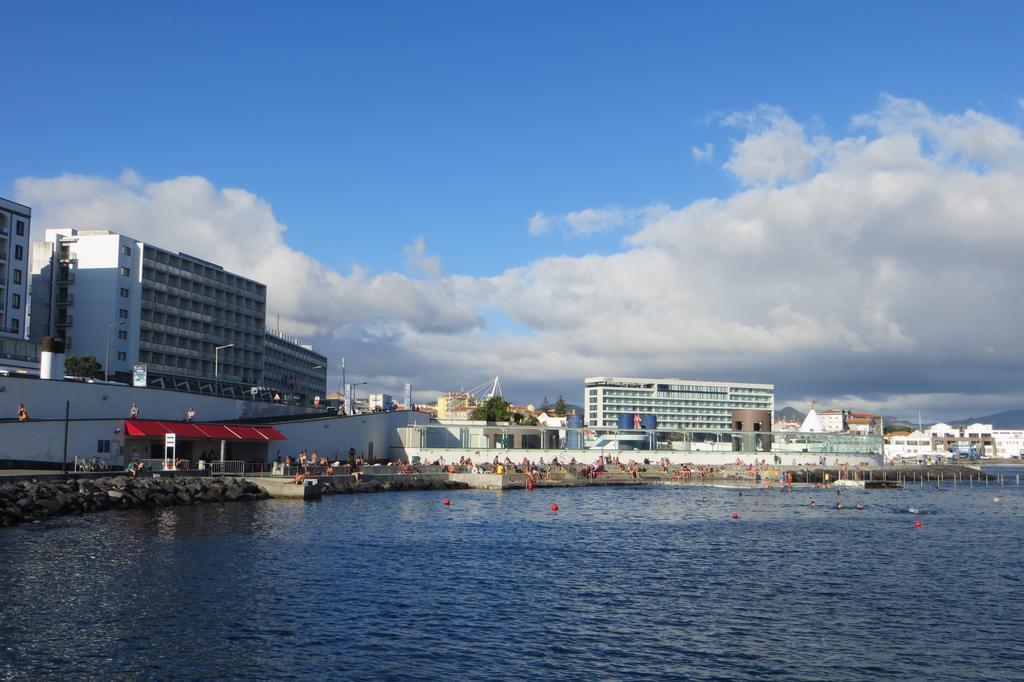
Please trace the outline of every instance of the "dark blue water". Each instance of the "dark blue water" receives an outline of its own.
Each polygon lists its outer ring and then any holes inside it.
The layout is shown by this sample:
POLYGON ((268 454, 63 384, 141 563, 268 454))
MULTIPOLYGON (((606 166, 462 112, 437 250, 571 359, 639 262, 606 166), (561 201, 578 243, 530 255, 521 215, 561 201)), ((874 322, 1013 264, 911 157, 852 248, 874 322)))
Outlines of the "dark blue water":
POLYGON ((948 482, 941 492, 930 487, 865 493, 801 490, 790 494, 690 487, 443 493, 425 492, 331 497, 315 503, 276 501, 203 506, 151 512, 112 512, 0 530, 0 679, 88 678, 573 679, 681 679, 936 680, 1024 679, 1024 546, 1024 495, 1019 487, 953 488, 948 482), (838 498, 849 508, 832 509, 838 498))

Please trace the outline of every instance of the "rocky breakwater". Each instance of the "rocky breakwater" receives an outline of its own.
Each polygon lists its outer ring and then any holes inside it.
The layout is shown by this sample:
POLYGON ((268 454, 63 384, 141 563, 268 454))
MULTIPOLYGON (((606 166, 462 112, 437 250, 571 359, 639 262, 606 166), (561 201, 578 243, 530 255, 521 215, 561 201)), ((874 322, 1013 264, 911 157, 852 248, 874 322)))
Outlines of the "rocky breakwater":
POLYGON ((358 483, 352 478, 348 476, 340 477, 330 477, 321 479, 323 495, 340 494, 365 493, 402 491, 467 489, 469 486, 465 482, 449 480, 447 475, 424 477, 411 475, 409 476, 366 476, 358 483))
POLYGON ((133 478, 126 475, 93 479, 37 480, 0 484, 0 526, 12 526, 20 523, 43 520, 55 516, 86 513, 117 509, 151 509, 211 502, 266 499, 268 494, 256 485, 243 479, 169 478, 133 478))

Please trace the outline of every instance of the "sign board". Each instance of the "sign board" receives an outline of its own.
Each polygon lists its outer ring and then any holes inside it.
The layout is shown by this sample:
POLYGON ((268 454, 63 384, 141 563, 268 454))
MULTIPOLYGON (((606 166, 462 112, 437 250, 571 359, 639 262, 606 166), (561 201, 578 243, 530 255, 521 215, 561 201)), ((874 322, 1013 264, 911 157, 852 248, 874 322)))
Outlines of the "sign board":
POLYGON ((407 383, 404 385, 403 402, 404 409, 408 410, 412 409, 412 388, 411 383, 407 383))
POLYGON ((146 387, 147 385, 148 365, 144 363, 140 363, 133 365, 132 379, 134 387, 146 387))
POLYGON ((176 448, 176 434, 172 433, 166 433, 165 436, 165 448, 176 448))

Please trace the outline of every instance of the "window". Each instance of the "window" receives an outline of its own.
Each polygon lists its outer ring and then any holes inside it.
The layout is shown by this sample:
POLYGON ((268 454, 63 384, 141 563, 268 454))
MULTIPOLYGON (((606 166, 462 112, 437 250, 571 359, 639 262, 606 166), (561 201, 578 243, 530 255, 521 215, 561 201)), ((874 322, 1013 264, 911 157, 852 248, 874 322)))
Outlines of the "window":
POLYGON ((117 354, 117 360, 120 361, 125 361, 127 360, 127 356, 126 352, 120 352, 120 350, 117 354))
POLYGON ((13 269, 13 284, 22 284, 22 271, 18 269, 13 269))
POLYGON ((119 317, 122 319, 127 319, 128 317, 128 310, 126 309, 120 309, 119 312, 119 317))
POLYGON ((118 333, 118 339, 121 340, 127 340, 128 338, 128 332, 125 330, 119 330, 118 333))
POLYGON ((130 256, 131 254, 131 247, 129 246, 122 245, 120 250, 122 255, 130 256))
POLYGON ((20 333, 20 323, 19 319, 11 319, 11 332, 16 333, 20 333))
POLYGON ((129 289, 125 288, 121 287, 123 288, 120 288, 120 296, 123 297, 129 297, 130 293, 129 289))
POLYGON ((126 267, 120 267, 120 273, 122 276, 129 277, 130 275, 130 268, 126 267))
POLYGON ((20 309, 21 305, 21 294, 12 294, 11 305, 12 309, 20 309))
POLYGON ((19 219, 16 224, 16 236, 24 236, 25 232, 25 222, 19 219))
POLYGON ((15 254, 14 256, 16 260, 23 260, 23 245, 15 245, 15 254))
POLYGON ((111 440, 97 440, 97 453, 102 454, 106 453, 110 453, 111 449, 111 440))

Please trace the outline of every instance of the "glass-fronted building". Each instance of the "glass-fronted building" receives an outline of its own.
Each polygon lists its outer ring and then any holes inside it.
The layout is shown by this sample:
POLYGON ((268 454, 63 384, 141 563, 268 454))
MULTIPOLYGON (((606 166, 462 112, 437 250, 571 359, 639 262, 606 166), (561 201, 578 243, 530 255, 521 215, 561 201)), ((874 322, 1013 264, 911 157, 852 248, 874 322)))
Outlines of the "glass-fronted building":
POLYGON ((613 428, 620 426, 620 415, 652 415, 656 418, 658 430, 705 431, 732 431, 732 411, 738 409, 774 410, 774 384, 617 377, 587 377, 584 390, 585 424, 590 427, 613 428))

